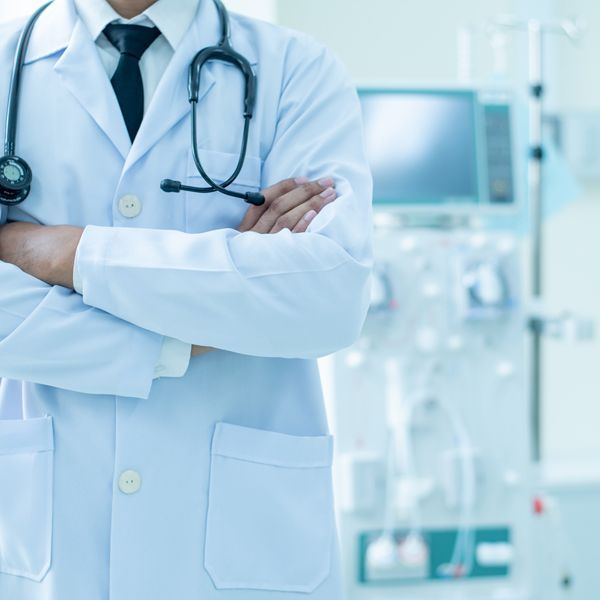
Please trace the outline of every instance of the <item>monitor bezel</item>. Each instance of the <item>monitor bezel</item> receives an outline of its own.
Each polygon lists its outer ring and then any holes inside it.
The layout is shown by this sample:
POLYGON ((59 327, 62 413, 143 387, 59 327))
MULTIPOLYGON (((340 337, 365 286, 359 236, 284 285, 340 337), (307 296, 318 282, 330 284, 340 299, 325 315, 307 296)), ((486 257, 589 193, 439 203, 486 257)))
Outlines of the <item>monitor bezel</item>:
POLYGON ((375 95, 407 95, 411 94, 457 96, 469 97, 473 101, 474 107, 473 113, 477 167, 477 203, 453 202, 451 196, 436 203, 421 204, 417 203, 401 202, 394 203, 389 201, 379 202, 374 198, 373 205, 376 211, 394 212, 400 214, 447 215, 490 216, 496 215, 503 216, 515 214, 519 206, 519 194, 515 166, 515 133, 514 112, 510 96, 506 91, 488 90, 458 86, 419 86, 358 85, 359 97, 375 95), (513 185, 514 201, 509 204, 490 204, 488 181, 488 170, 485 140, 485 123, 484 106, 491 105, 505 105, 509 107, 511 120, 511 134, 513 185))

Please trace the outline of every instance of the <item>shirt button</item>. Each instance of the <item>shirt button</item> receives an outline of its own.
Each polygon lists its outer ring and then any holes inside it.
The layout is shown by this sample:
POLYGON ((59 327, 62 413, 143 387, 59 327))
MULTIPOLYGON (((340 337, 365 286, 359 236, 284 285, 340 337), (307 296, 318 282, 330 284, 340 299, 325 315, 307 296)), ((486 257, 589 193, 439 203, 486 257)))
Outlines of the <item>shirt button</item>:
POLYGON ((134 195, 128 194, 119 199, 118 206, 120 214, 124 217, 129 218, 133 218, 138 217, 142 210, 142 204, 139 198, 134 195))
POLYGON ((126 494, 134 494, 140 489, 141 485, 141 477, 139 473, 133 470, 126 470, 120 475, 119 479, 118 484, 120 491, 126 494))

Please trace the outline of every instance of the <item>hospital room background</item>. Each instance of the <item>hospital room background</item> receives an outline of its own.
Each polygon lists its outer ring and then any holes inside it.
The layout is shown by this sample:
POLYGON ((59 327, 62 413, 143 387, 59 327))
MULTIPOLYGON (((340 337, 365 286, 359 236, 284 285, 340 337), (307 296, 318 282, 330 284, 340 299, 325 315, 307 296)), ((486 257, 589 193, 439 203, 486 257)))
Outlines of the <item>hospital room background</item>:
MULTIPOLYGON (((366 147, 374 174, 375 268, 371 307, 361 339, 352 347, 321 362, 331 427, 336 436, 336 495, 348 600, 594 600, 600 597, 597 563, 600 534, 600 283, 600 79, 596 76, 600 50, 600 3, 592 0, 228 0, 230 9, 310 33, 336 51, 356 81, 363 107, 366 147)), ((0 0, 1 19, 28 13, 41 2, 0 0)))

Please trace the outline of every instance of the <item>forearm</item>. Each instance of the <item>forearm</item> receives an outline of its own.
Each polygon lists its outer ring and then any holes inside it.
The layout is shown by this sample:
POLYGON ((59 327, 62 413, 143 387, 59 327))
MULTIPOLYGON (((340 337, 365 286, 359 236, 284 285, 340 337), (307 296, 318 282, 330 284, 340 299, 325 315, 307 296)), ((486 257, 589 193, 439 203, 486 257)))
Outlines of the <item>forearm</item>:
POLYGON ((368 302, 368 286, 369 264, 357 261, 332 240, 318 234, 295 235, 287 231, 268 236, 224 230, 195 235, 172 231, 119 229, 90 227, 86 229, 79 252, 79 264, 82 276, 84 301, 140 326, 188 342, 256 356, 313 357, 329 353, 351 343, 360 330, 368 302))
POLYGON ((10 223, 0 227, 0 261, 11 264, 38 280, 43 281, 51 285, 57 285, 73 290, 73 275, 76 252, 84 228, 69 226, 46 227, 28 223, 10 223))
POLYGON ((163 339, 160 335, 134 326, 102 311, 85 305, 80 296, 60 287, 51 287, 8 264, 0 262, 0 377, 28 381, 84 393, 147 397, 150 391, 163 339))

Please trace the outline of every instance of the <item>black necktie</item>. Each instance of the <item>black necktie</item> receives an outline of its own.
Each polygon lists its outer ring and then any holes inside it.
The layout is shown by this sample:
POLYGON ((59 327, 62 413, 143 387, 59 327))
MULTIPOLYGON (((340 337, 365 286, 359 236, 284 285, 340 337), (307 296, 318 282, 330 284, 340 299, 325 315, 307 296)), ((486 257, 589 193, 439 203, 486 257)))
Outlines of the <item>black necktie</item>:
POLYGON ((104 33, 110 42, 121 54, 117 69, 112 78, 111 82, 119 103, 131 141, 133 141, 142 122, 144 110, 144 99, 143 84, 139 65, 139 61, 146 50, 160 34, 159 29, 136 25, 110 24, 104 29, 104 33))

